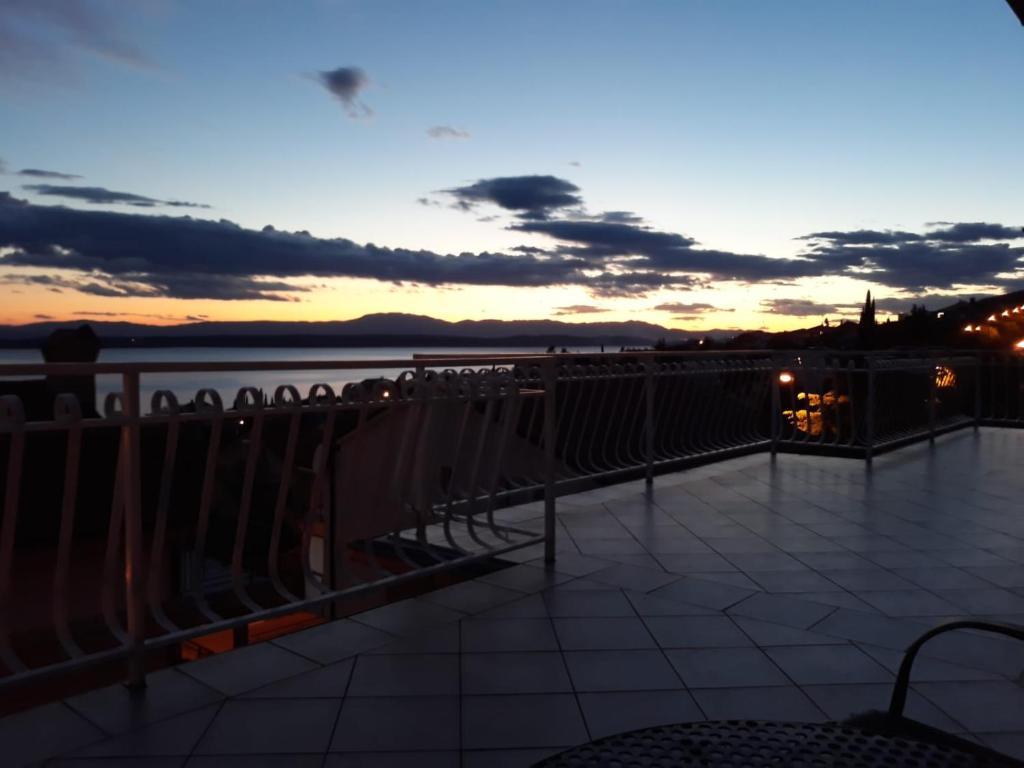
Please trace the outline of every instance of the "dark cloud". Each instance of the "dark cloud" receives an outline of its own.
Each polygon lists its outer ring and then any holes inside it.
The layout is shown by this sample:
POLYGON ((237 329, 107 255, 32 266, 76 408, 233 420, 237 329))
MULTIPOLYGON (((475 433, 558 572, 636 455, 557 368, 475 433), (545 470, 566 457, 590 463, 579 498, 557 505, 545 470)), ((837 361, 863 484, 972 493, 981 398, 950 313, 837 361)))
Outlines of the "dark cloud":
POLYGON ((665 302, 657 305, 653 307, 654 310, 667 312, 675 314, 696 315, 707 312, 718 311, 735 311, 732 309, 723 309, 707 303, 697 303, 665 302))
POLYGON ((373 110, 360 100, 359 96, 370 84, 369 78, 363 70, 357 67, 351 66, 318 72, 316 78, 326 89, 340 101, 349 117, 354 118, 367 117, 373 114, 373 110))
POLYGON ((761 304, 762 310, 777 314, 800 317, 819 316, 837 313, 848 313, 847 305, 839 306, 832 304, 820 303, 805 299, 797 299, 781 298, 770 300, 763 300, 761 304))
POLYGON ((683 291, 706 287, 707 283, 697 277, 688 275, 668 274, 647 270, 628 270, 610 269, 600 274, 589 278, 586 284, 592 295, 607 298, 627 298, 645 295, 653 291, 661 289, 683 291))
POLYGON ((628 211, 608 211, 598 215, 597 220, 609 223, 632 224, 639 224, 643 223, 643 219, 636 214, 628 211))
POLYGON ((3 0, 0 4, 0 73, 9 76, 33 76, 41 72, 69 72, 68 51, 83 50, 129 65, 148 68, 153 66, 152 60, 120 32, 118 23, 125 10, 106 10, 103 4, 73 0, 3 0))
POLYGON ((211 206, 192 202, 171 200, 160 200, 132 193, 109 190, 101 187, 67 186, 44 184, 23 185, 23 188, 44 196, 53 196, 84 201, 93 204, 124 204, 136 207, 153 207, 160 206, 207 209, 211 206))
MULTIPOLYGON (((885 285, 901 295, 948 291, 965 284, 1009 284, 1024 277, 1015 273, 1024 251, 1017 243, 1020 230, 996 224, 942 224, 925 233, 871 230, 819 232, 806 236, 806 250, 796 258, 778 258, 706 248, 686 234, 656 229, 631 212, 587 213, 577 186, 551 175, 489 178, 445 192, 465 208, 488 202, 515 215, 507 230, 545 239, 539 245, 528 242, 503 252, 443 254, 425 250, 393 249, 341 239, 321 239, 304 232, 245 229, 231 222, 36 205, 0 194, 0 265, 76 272, 70 284, 49 283, 50 290, 78 290, 102 295, 295 301, 313 287, 295 281, 300 278, 352 277, 384 281, 396 285, 443 286, 492 285, 516 287, 582 286, 594 297, 635 297, 661 290, 688 291, 722 281, 786 284, 808 277, 850 277, 885 285)), ((90 187, 31 185, 34 190, 99 203, 125 203, 132 206, 195 205, 90 187)), ((791 314, 848 310, 803 302, 771 305, 775 311, 791 314)), ((681 316, 700 315, 700 305, 681 304, 672 310, 681 316)))
POLYGON ((471 138, 471 134, 467 131, 458 129, 448 125, 437 125, 428 128, 426 132, 428 136, 433 139, 460 139, 462 140, 471 138))
POLYGON ((695 275, 714 280, 777 281, 821 274, 821 268, 809 259, 778 259, 698 248, 695 239, 682 234, 660 231, 647 226, 641 217, 629 211, 611 211, 598 214, 586 213, 579 187, 565 179, 539 175, 480 179, 472 185, 442 190, 456 199, 456 208, 471 209, 483 202, 491 203, 514 213, 518 220, 508 227, 515 231, 545 236, 558 242, 551 253, 567 258, 580 259, 606 272, 591 285, 598 295, 617 296, 669 287, 691 288, 700 281, 695 275))
POLYGON ((654 229, 631 211, 611 211, 594 215, 585 211, 579 187, 554 175, 483 178, 471 185, 445 190, 463 210, 487 201, 515 214, 510 230, 548 237, 556 243, 548 252, 565 258, 582 260, 603 272, 593 284, 595 294, 612 296, 673 286, 693 287, 693 279, 789 284, 800 278, 828 276, 859 278, 897 289, 917 292, 966 285, 1011 285, 1024 279, 1024 273, 1017 274, 1024 250, 1013 243, 1024 236, 1024 229, 989 223, 939 223, 925 233, 896 230, 823 231, 797 238, 808 242, 808 247, 795 258, 779 258, 705 248, 688 235, 654 229))
POLYGON ((565 256, 579 258, 593 264, 622 263, 631 267, 648 269, 662 275, 703 275, 712 280, 768 281, 818 275, 822 273, 821 267, 809 259, 785 259, 698 248, 693 238, 680 234, 660 231, 636 224, 605 221, 559 219, 555 220, 522 222, 512 225, 513 230, 548 236, 560 242, 557 252, 565 256))
POLYGON ((37 320, 44 321, 55 320, 54 316, 38 313, 33 316, 37 320))
POLYGON ((138 286, 127 282, 116 280, 107 280, 99 281, 93 277, 83 278, 68 278, 57 275, 23 274, 12 273, 0 276, 0 283, 42 286, 53 292, 59 293, 68 290, 105 297, 120 297, 133 295, 152 296, 158 295, 146 286, 138 286))
POLYGON ((961 243, 976 242, 984 240, 1013 240, 1024 237, 1024 228, 1018 227, 1008 227, 1003 225, 979 222, 969 223, 960 223, 938 222, 940 228, 929 232, 925 235, 926 239, 952 243, 961 243))
POLYGON ((320 239, 307 234, 243 228, 231 222, 107 211, 90 211, 32 204, 0 192, 0 249, 12 249, 0 257, 0 266, 71 270, 83 274, 80 278, 50 285, 90 292, 106 291, 111 295, 164 296, 186 298, 290 300, 307 289, 288 281, 304 277, 350 277, 426 285, 496 285, 511 286, 588 285, 595 278, 602 289, 625 278, 619 275, 593 278, 582 261, 566 257, 527 254, 513 255, 486 252, 445 255, 423 250, 391 249, 344 239, 320 239))
POLYGON ((889 245, 923 240, 923 236, 911 232, 891 230, 882 231, 876 230, 854 230, 852 231, 832 231, 818 232, 796 238, 800 240, 818 240, 829 241, 843 245, 889 245))
POLYGON ((603 313, 609 311, 607 308, 586 304, 577 304, 560 307, 557 307, 554 314, 560 316, 582 314, 588 314, 603 313))
POLYGON ((968 285, 1004 285, 1022 276, 1016 274, 1024 257, 1024 247, 1012 245, 1013 241, 1024 237, 1022 228, 986 223, 946 223, 941 228, 920 234, 911 232, 860 230, 848 232, 816 232, 801 238, 811 242, 805 255, 836 274, 855 276, 890 287, 914 292, 968 285))
POLYGON ((555 210, 582 205, 582 199, 578 194, 579 188, 570 182, 550 175, 530 175, 523 176, 482 179, 470 185, 443 190, 441 192, 454 198, 458 207, 468 210, 481 203, 490 203, 512 212, 524 219, 544 220, 555 210))
POLYGON ((63 180, 74 180, 83 178, 79 175, 31 168, 27 168, 19 171, 17 175, 25 177, 41 178, 63 180))

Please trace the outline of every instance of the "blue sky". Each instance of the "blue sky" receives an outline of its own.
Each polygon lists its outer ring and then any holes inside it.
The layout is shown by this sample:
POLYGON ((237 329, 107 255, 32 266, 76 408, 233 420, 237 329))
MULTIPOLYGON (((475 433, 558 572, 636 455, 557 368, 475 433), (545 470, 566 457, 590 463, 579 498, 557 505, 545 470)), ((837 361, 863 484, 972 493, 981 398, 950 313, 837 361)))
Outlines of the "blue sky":
MULTIPOLYGON (((926 231, 930 222, 985 222, 1017 227, 1024 219, 1020 126, 1024 124, 1024 31, 1003 0, 920 0, 780 2, 521 2, 81 2, 71 22, 60 1, 16 2, 0 12, 0 41, 15 40, 31 55, 0 54, 0 156, 7 168, 0 189, 36 205, 229 220, 247 228, 309 231, 313 236, 440 253, 504 252, 520 244, 551 249, 551 238, 516 231, 516 214, 486 204, 467 214, 438 192, 487 179, 536 175, 557 177, 578 187, 588 215, 625 210, 643 218, 642 227, 692 237, 702 248, 789 258, 805 252, 807 233, 866 230, 926 231), (212 206, 194 211, 107 206, 25 190, 24 167, 81 175, 74 183, 212 206), (351 118, 316 73, 357 66, 369 81, 356 95, 373 116, 351 118), (432 126, 450 126, 469 138, 430 139, 432 126)), ((135 311, 151 305, 170 315, 325 317, 407 309, 443 316, 555 316, 564 306, 590 306, 586 319, 634 317, 693 327, 806 325, 820 316, 785 314, 781 299, 850 308, 868 286, 894 299, 1001 287, 991 279, 925 284, 870 278, 848 271, 772 283, 711 279, 682 290, 678 281, 641 294, 597 295, 581 281, 529 287, 392 283, 340 275, 287 276, 304 289, 298 301, 247 301, 126 289, 102 302, 135 311), (674 314, 691 320, 675 322, 658 305, 703 303, 715 308, 674 314)), ((68 275, 69 284, 45 297, 48 315, 100 306, 57 264, 7 265, 7 274, 68 275)), ((23 319, 39 288, 22 280, 9 319, 23 319)))

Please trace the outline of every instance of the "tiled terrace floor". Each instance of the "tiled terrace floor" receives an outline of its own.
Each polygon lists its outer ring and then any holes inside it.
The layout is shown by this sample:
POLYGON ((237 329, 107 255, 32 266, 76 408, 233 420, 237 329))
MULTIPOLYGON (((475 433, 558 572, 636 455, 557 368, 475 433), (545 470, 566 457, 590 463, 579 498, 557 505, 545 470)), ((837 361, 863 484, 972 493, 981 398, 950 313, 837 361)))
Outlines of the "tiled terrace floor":
MULTIPOLYGON (((281 639, 156 673, 141 704, 115 686, 0 720, 0 744, 6 766, 57 756, 48 765, 243 766, 520 766, 582 741, 645 725, 698 719, 763 718, 812 721, 837 718, 886 705, 902 647, 929 626, 948 617, 979 616, 1024 622, 1024 431, 983 430, 980 435, 965 431, 877 458, 870 475, 861 461, 785 455, 745 457, 657 479, 652 501, 644 498, 642 484, 625 484, 560 500, 559 561, 546 571, 535 552, 521 552, 522 565, 281 639)), ((916 666, 910 715, 1017 755, 1024 755, 1024 644, 963 632, 934 642, 916 666)), ((534 507, 517 510, 524 520, 538 516, 534 507)))

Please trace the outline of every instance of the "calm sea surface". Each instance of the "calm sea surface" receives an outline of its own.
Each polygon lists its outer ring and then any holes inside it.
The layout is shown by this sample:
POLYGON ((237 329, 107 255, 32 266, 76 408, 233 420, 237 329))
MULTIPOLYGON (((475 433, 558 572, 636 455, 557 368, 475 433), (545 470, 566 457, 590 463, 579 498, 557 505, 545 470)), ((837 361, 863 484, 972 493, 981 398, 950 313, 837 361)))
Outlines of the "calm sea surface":
MULTIPOLYGON (((99 362, 187 362, 199 365, 210 362, 249 361, 300 361, 410 359, 415 355, 485 355, 542 353, 544 349, 503 347, 487 348, 414 347, 358 348, 183 348, 107 349, 101 352, 99 362)), ((339 391, 343 384, 368 378, 386 377, 393 378, 406 368, 384 368, 370 366, 364 369, 345 371, 219 372, 194 372, 183 374, 143 374, 141 381, 143 402, 148 403, 154 390, 171 389, 182 403, 190 401, 200 387, 212 387, 219 391, 226 404, 233 402, 235 394, 241 386, 253 386, 262 389, 269 397, 280 384, 293 384, 304 397, 313 383, 327 383, 339 391)), ((0 349, 0 363, 42 362, 41 354, 37 350, 21 349, 0 349)), ((98 376, 97 381, 98 406, 108 392, 121 390, 117 376, 98 376)), ((597 347, 578 347, 569 350, 575 352, 595 352, 597 347)))

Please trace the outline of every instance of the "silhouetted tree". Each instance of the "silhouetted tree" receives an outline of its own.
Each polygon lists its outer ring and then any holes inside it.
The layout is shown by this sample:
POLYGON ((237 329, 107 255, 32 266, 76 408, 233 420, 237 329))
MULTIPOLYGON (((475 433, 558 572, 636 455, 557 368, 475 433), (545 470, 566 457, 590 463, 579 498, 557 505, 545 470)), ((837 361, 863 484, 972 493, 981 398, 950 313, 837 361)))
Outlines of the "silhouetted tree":
POLYGON ((867 293, 865 302, 860 314, 858 333, 861 348, 868 349, 872 348, 874 337, 874 331, 876 323, 875 316, 875 302, 872 298, 870 290, 867 293))

